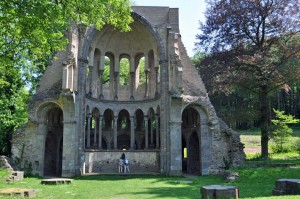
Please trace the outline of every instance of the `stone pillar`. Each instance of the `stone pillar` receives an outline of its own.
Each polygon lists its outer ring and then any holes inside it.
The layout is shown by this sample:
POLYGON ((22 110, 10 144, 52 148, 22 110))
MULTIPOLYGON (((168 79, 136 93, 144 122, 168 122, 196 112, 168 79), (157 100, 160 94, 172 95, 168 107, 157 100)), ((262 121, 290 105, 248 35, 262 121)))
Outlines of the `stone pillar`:
POLYGON ((102 69, 100 69, 99 72, 99 83, 100 81, 99 86, 99 99, 103 99, 104 98, 103 93, 103 87, 102 78, 104 70, 102 69))
POLYGON ((116 151, 117 147, 117 122, 118 116, 114 116, 114 121, 113 122, 114 124, 114 128, 113 141, 114 148, 116 151))
POLYGON ((87 126, 87 143, 86 148, 90 148, 90 135, 91 121, 91 113, 88 113, 87 119, 88 117, 87 126))
POLYGON ((103 116, 101 115, 99 115, 99 126, 97 127, 99 127, 98 131, 99 129, 99 134, 98 145, 98 149, 102 149, 102 124, 103 116))
POLYGON ((119 82, 118 84, 119 78, 118 79, 119 75, 119 72, 114 72, 114 87, 115 91, 114 100, 118 100, 118 88, 119 82))
POLYGON ((63 130, 63 144, 62 163, 62 176, 65 177, 73 176, 75 172, 76 168, 75 157, 77 152, 77 148, 74 145, 77 135, 74 133, 76 128, 76 121, 73 121, 73 120, 72 116, 68 118, 68 113, 64 113, 63 130))
POLYGON ((155 97, 158 97, 159 96, 158 85, 158 73, 159 67, 155 67, 155 79, 156 77, 155 84, 155 97))
POLYGON ((155 115, 156 123, 156 149, 159 149, 159 130, 160 132, 159 123, 159 115, 157 114, 155 115))
POLYGON ((145 149, 148 149, 148 116, 146 116, 144 117, 145 129, 145 149))
POLYGON ((198 129, 200 128, 201 136, 199 144, 201 155, 200 153, 201 159, 200 157, 201 163, 201 175, 208 175, 209 173, 209 167, 211 163, 211 159, 212 153, 211 149, 212 143, 212 137, 211 133, 209 133, 208 127, 207 120, 202 118, 200 114, 200 122, 201 126, 198 129))
POLYGON ((148 96, 148 79, 149 69, 146 69, 145 72, 145 93, 144 98, 147 98, 148 96))
POLYGON ((168 138, 167 132, 169 132, 169 127, 168 123, 169 119, 169 110, 170 106, 169 97, 169 83, 168 64, 168 60, 160 60, 161 78, 161 100, 160 121, 160 156, 161 164, 160 162, 161 168, 161 172, 167 174, 169 166, 168 159, 169 161, 168 153, 168 149, 167 151, 168 146, 167 141, 167 136, 168 138))
POLYGON ((131 81, 130 84, 130 94, 131 92, 130 100, 134 101, 132 100, 134 100, 134 95, 133 90, 134 92, 134 87, 135 77, 134 79, 135 75, 135 72, 130 72, 131 81))
POLYGON ((69 67, 67 62, 64 62, 62 63, 63 67, 63 72, 62 85, 62 89, 68 89, 69 87, 68 83, 69 81, 68 67, 69 67))
POLYGON ((93 79, 92 76, 93 66, 91 65, 89 65, 89 90, 88 95, 91 96, 92 96, 92 83, 93 79))
POLYGON ((180 121, 170 121, 170 138, 169 136, 170 142, 170 175, 180 175, 182 172, 182 145, 181 126, 182 122, 180 121))
MULTIPOLYGON (((48 132, 47 131, 47 126, 46 122, 43 121, 38 123, 38 126, 36 134, 36 146, 40 146, 40 151, 39 149, 38 157, 36 157, 36 161, 40 161, 37 163, 39 163, 38 168, 34 168, 38 171, 39 175, 43 176, 44 174, 44 163, 45 149, 45 145, 46 137, 48 132)), ((20 156, 22 155, 20 154, 19 154, 20 156)))
POLYGON ((93 147, 96 148, 97 146, 97 126, 98 120, 97 122, 97 117, 94 116, 93 119, 95 123, 94 130, 94 134, 93 147))
POLYGON ((131 116, 130 119, 130 149, 133 150, 134 150, 135 138, 135 131, 134 120, 135 120, 134 116, 131 116))
POLYGON ((151 117, 150 122, 150 144, 151 148, 154 148, 153 139, 153 121, 151 117))

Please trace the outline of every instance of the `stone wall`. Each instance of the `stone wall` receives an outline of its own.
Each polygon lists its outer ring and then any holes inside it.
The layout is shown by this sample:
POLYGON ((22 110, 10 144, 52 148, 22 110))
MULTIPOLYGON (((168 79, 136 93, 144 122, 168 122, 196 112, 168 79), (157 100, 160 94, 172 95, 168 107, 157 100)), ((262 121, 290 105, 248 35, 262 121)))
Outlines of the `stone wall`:
POLYGON ((118 162, 123 152, 129 161, 130 173, 160 173, 160 168, 159 166, 160 162, 159 155, 159 151, 95 151, 95 152, 91 151, 89 152, 85 152, 85 170, 83 173, 114 173, 118 172, 118 162))

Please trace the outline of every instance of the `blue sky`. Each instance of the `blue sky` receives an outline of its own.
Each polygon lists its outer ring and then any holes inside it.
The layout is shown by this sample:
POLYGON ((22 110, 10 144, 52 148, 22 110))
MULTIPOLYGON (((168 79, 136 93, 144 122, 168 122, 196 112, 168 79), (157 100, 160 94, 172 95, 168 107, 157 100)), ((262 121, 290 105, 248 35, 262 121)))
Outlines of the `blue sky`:
POLYGON ((194 54, 193 50, 195 41, 195 36, 200 33, 199 26, 199 21, 203 21, 204 23, 204 12, 206 7, 205 0, 135 0, 131 1, 134 2, 136 6, 165 6, 173 8, 179 8, 179 16, 180 30, 183 42, 187 50, 189 56, 193 56, 194 54))

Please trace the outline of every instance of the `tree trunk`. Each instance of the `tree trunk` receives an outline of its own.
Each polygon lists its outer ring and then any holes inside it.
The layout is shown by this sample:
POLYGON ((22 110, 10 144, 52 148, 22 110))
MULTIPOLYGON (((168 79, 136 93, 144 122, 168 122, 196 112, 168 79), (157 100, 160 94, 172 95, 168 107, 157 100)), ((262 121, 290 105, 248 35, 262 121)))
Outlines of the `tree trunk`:
POLYGON ((268 134, 270 121, 269 114, 269 101, 268 96, 267 85, 262 85, 260 88, 259 101, 260 99, 260 107, 261 117, 260 121, 261 131, 261 155, 263 158, 267 158, 268 156, 268 144, 269 136, 268 134))

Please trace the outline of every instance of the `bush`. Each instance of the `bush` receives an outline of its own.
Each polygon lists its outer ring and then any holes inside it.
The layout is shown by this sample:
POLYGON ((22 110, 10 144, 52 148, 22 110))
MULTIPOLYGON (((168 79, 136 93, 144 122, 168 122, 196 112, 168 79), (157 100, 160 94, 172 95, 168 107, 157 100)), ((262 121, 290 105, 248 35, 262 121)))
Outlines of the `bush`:
POLYGON ((280 145, 274 144, 276 145, 271 145, 270 147, 273 153, 286 153, 296 151, 296 148, 294 144, 286 144, 280 145))
POLYGON ((290 115, 286 115, 285 116, 284 111, 281 111, 273 109, 276 115, 276 119, 271 120, 273 125, 272 127, 273 129, 271 136, 275 144, 274 146, 271 146, 273 153, 281 153, 290 152, 294 150, 296 150, 292 147, 288 144, 292 135, 293 131, 288 125, 291 124, 295 124, 299 122, 299 119, 294 118, 294 116, 290 115))
POLYGON ((299 154, 300 156, 300 139, 297 139, 295 143, 295 147, 299 154))

